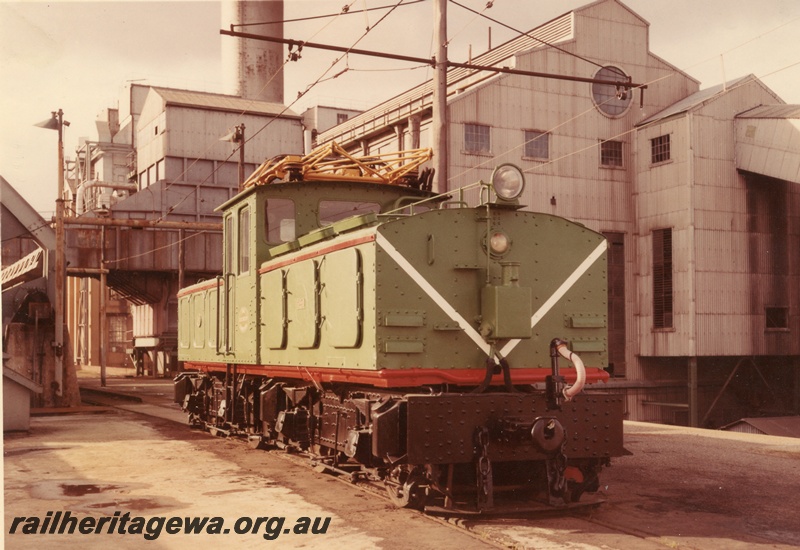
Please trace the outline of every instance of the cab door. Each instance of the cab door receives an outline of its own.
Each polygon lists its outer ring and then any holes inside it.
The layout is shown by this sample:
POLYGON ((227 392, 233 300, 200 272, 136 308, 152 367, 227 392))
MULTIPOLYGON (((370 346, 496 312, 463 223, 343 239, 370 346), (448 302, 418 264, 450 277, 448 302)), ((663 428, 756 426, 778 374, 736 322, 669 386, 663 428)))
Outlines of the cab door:
POLYGON ((227 356, 234 356, 236 363, 256 363, 258 359, 258 320, 256 308, 257 300, 257 270, 255 264, 254 219, 250 203, 228 213, 225 219, 226 247, 223 291, 224 299, 223 330, 221 336, 222 342, 221 351, 227 356))

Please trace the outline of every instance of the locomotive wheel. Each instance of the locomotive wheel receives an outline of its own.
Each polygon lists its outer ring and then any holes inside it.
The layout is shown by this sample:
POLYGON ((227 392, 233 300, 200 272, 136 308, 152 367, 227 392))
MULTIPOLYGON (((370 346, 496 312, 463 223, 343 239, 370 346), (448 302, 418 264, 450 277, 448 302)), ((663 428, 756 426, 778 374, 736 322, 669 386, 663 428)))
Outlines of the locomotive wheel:
POLYGON ((410 508, 419 509, 424 505, 425 496, 423 491, 416 480, 410 479, 401 485, 397 485, 389 483, 386 484, 387 493, 391 502, 396 506, 400 508, 410 508))
POLYGON ((249 435, 247 441, 247 443, 250 448, 256 450, 262 450, 267 447, 263 437, 259 435, 249 435))

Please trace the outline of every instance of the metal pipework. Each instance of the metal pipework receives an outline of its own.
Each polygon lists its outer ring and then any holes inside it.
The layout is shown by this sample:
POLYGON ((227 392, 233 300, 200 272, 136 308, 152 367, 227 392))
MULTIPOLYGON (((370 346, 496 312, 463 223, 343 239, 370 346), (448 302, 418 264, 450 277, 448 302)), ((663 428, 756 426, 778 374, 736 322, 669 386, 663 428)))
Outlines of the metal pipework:
POLYGON ((576 395, 582 391, 586 381, 586 373, 584 364, 580 357, 568 349, 566 342, 556 338, 551 341, 550 348, 550 352, 553 371, 553 378, 563 383, 563 377, 558 376, 558 357, 559 355, 573 363, 576 370, 576 380, 573 385, 565 387, 559 392, 565 401, 569 401, 576 395))

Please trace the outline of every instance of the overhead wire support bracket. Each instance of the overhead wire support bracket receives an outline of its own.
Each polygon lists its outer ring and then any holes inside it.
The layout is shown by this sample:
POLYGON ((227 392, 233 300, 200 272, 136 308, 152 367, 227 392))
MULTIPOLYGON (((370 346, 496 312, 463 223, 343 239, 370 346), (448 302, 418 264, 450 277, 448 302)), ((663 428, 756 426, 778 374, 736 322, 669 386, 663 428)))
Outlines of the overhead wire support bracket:
POLYGON ((353 48, 295 40, 241 32, 230 30, 221 29, 220 34, 234 37, 286 44, 303 48, 321 49, 359 55, 384 58, 433 65, 436 61, 432 58, 423 58, 366 50, 357 49, 353 48))
MULTIPOLYGON (((404 61, 435 66, 436 61, 435 57, 429 58, 416 57, 390 53, 344 47, 262 35, 221 29, 219 34, 234 37, 286 44, 299 47, 342 52, 354 55, 359 55, 404 61)), ((626 80, 610 80, 521 70, 508 67, 503 67, 448 61, 446 66, 471 70, 544 78, 608 85, 626 89, 641 89, 641 99, 643 103, 643 92, 648 86, 644 84, 631 82, 630 77, 626 80)))

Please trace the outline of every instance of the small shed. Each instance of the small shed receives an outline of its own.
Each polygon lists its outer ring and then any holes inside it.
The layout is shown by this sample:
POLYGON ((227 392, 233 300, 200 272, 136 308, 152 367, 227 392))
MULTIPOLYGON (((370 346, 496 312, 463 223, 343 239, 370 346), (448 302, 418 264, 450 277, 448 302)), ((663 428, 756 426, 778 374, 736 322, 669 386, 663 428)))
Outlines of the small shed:
POLYGON ((42 386, 10 368, 3 366, 3 431, 24 431, 30 428, 31 393, 41 394, 43 390, 42 386))
POLYGON ((722 427, 721 430, 742 433, 759 434, 786 437, 791 437, 800 438, 800 416, 787 416, 779 417, 744 418, 722 427))

